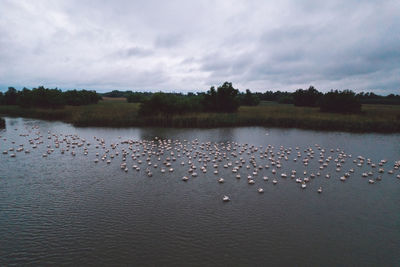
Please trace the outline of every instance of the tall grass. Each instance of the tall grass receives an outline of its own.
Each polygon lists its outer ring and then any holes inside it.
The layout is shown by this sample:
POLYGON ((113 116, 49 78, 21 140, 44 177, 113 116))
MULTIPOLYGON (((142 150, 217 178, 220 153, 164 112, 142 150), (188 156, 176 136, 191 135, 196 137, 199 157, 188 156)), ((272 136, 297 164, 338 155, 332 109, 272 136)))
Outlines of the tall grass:
POLYGON ((258 106, 242 106, 237 113, 190 113, 171 116, 165 115, 142 117, 138 115, 139 104, 122 101, 101 101, 97 104, 85 106, 67 106, 61 109, 41 109, 37 108, 25 109, 15 106, 0 106, 0 114, 11 116, 30 117, 51 120, 59 120, 71 123, 78 126, 96 126, 117 127, 140 126, 177 127, 198 127, 202 128, 213 127, 248 126, 291 127, 320 130, 332 130, 362 132, 400 132, 400 106, 390 105, 363 105, 361 114, 353 114, 321 113, 318 108, 306 107, 299 107, 289 104, 264 103, 258 106))

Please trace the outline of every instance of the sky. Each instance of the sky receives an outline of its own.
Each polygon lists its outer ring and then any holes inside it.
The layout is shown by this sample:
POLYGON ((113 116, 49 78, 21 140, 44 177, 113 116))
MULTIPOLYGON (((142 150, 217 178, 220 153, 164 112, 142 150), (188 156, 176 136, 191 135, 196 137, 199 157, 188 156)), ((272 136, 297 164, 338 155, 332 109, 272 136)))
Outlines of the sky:
POLYGON ((8 86, 33 88, 42 85, 49 88, 74 89, 88 89, 103 92, 115 90, 193 92, 205 91, 226 81, 232 82, 234 87, 243 91, 248 88, 252 91, 280 90, 293 91, 299 88, 307 88, 311 85, 324 92, 334 89, 350 89, 357 92, 370 91, 380 94, 400 93, 400 0, 344 0, 330 1, 292 0, 268 1, 242 0, 155 1, 117 0, 112 1, 94 0, 34 0, 0 0, 0 89, 4 91, 8 86))

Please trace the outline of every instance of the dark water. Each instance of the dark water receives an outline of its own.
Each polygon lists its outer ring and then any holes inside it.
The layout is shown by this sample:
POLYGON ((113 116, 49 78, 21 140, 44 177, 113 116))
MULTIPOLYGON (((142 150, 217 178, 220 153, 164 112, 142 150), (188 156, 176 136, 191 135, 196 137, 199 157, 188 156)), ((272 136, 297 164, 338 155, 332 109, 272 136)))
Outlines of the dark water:
MULTIPOLYGON (((16 158, 0 154, 0 265, 112 265, 189 266, 193 265, 222 266, 278 266, 400 266, 400 187, 399 170, 394 170, 394 174, 387 173, 400 158, 400 135, 332 133, 285 129, 268 129, 260 127, 209 129, 171 129, 137 128, 127 129, 75 128, 65 123, 6 118, 6 130, 0 130, 0 151, 16 148, 21 144, 32 153, 15 152, 16 158), (339 150, 352 155, 343 165, 341 172, 335 172, 334 161, 303 189, 293 179, 277 177, 278 185, 272 185, 271 169, 261 169, 253 185, 248 185, 246 177, 253 169, 240 168, 242 178, 238 180, 229 168, 221 168, 226 159, 220 162, 219 175, 214 175, 211 161, 206 175, 197 169, 199 176, 183 183, 182 176, 187 174, 188 166, 180 167, 181 157, 172 163, 175 172, 160 173, 160 167, 167 154, 162 156, 158 169, 151 168, 153 177, 145 175, 146 157, 142 157, 141 171, 137 172, 131 168, 134 161, 127 155, 128 173, 121 170, 122 155, 116 156, 109 165, 104 161, 94 162, 96 152, 103 154, 103 148, 96 149, 93 136, 104 138, 107 146, 128 139, 154 140, 155 136, 179 141, 217 142, 221 149, 228 142, 246 143, 265 148, 269 143, 277 153, 280 146, 293 149, 288 161, 283 160, 279 173, 296 169, 298 176, 303 177, 303 171, 317 173, 319 153, 315 143, 326 149, 326 156, 337 157, 339 150), (54 138, 48 139, 48 132, 58 134, 76 134, 92 143, 88 148, 88 155, 83 155, 83 147, 75 148, 76 156, 72 156, 69 151, 62 154, 54 146, 54 138), (361 168, 352 162, 360 155, 377 164, 383 159, 387 159, 381 181, 368 185, 368 178, 377 177, 379 165, 373 170, 365 162, 361 168), (27 140, 37 137, 36 131, 41 133, 43 142, 34 150, 27 140), (301 161, 307 154, 304 149, 313 148, 315 156, 305 167, 301 161), (346 182, 340 182, 339 177, 352 168, 356 170, 346 182), (374 175, 363 179, 360 174, 372 170, 374 175), (49 150, 48 145, 55 150, 45 158, 41 155, 49 150), (292 160, 297 156, 296 145, 302 155, 296 163, 292 160), (222 195, 230 195, 231 201, 226 203, 222 201, 222 195), (217 177, 225 177, 225 184, 217 183, 217 177), (265 188, 264 195, 257 192, 259 187, 265 188), (321 195, 316 192, 321 185, 324 189, 321 195), (271 178, 266 182, 262 178, 265 174, 271 178), (329 180, 324 177, 326 173, 333 175, 329 180), (31 129, 37 124, 40 129, 31 129)), ((259 153, 255 153, 257 162, 263 165, 269 160, 258 158, 259 153)), ((250 155, 243 152, 242 156, 248 162, 250 155)), ((129 146, 119 144, 116 151, 129 146)), ((192 159, 199 168, 200 163, 192 159)))

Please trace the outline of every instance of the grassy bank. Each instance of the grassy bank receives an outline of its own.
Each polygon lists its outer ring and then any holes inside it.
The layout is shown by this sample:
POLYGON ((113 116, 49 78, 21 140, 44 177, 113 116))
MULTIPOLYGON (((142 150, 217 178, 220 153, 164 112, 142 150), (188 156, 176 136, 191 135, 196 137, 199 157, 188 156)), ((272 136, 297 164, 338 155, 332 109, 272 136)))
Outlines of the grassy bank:
POLYGON ((10 116, 37 118, 51 120, 59 120, 71 123, 77 126, 102 126, 115 127, 138 126, 185 127, 214 127, 247 126, 288 127, 293 127, 306 129, 350 131, 357 132, 400 132, 400 106, 382 105, 363 105, 361 114, 343 114, 321 113, 318 108, 298 107, 288 104, 263 103, 262 105, 251 107, 242 106, 237 113, 230 114, 226 113, 198 113, 169 116, 138 117, 139 104, 126 103, 123 98, 119 100, 112 100, 100 101, 99 104, 75 107, 70 105, 60 109, 41 109, 37 108, 25 109, 15 106, 0 106, 0 114, 10 116))

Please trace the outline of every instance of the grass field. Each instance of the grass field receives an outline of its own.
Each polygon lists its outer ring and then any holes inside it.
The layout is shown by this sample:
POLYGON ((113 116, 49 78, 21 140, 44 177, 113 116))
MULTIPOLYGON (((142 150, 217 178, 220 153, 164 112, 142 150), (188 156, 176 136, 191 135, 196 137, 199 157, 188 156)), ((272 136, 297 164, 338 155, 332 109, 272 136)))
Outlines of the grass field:
POLYGON ((125 99, 120 99, 106 99, 95 105, 81 106, 69 106, 59 109, 24 109, 17 106, 0 106, 0 114, 10 116, 38 118, 50 120, 59 120, 71 123, 77 126, 96 126, 117 127, 140 126, 179 127, 215 127, 248 126, 287 127, 293 127, 306 129, 350 131, 359 132, 400 132, 400 106, 388 105, 363 105, 361 114, 345 114, 323 113, 317 108, 299 107, 289 104, 277 104, 273 102, 264 102, 260 105, 254 107, 242 106, 237 113, 196 113, 168 116, 138 117, 139 104, 127 103, 125 99))

